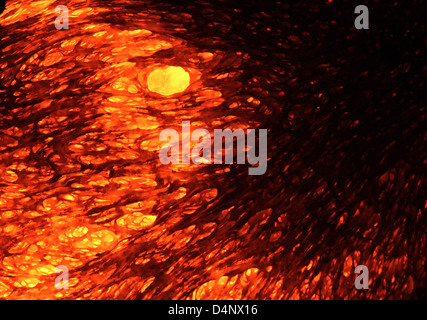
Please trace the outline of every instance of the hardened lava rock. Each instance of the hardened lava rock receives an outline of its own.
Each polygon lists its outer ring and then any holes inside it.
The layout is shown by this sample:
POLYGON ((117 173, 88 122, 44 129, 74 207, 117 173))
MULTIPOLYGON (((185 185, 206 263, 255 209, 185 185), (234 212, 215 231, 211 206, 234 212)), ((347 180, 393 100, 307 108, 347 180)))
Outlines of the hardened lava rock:
POLYGON ((421 23, 421 1, 386 3, 370 0, 370 29, 357 31, 353 25, 355 3, 338 1, 288 2, 242 1, 130 1, 31 1, 10 0, 0 17, 0 298, 73 299, 414 299, 424 297, 426 285, 426 109, 420 94, 425 93, 425 25, 421 23), (247 165, 162 165, 159 160, 159 133, 166 128, 180 129, 182 120, 190 120, 193 129, 268 128, 268 168, 263 176, 248 176, 247 165), (159 70, 179 70, 186 83, 170 89, 155 81, 154 90, 146 83, 159 70), (355 290, 355 266, 367 265, 370 277, 369 290, 355 290), (55 7, 61 3, 69 8, 69 29, 55 29, 55 7), (69 289, 59 290, 55 287, 56 266, 69 268, 69 289))

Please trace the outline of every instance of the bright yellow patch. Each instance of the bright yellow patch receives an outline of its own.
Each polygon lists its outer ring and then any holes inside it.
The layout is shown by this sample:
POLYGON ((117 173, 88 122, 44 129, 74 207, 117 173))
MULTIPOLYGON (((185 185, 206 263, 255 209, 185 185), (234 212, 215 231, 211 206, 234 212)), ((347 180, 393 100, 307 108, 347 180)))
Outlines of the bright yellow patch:
POLYGON ((181 67, 167 66, 169 67, 162 67, 156 69, 150 73, 147 80, 148 88, 150 91, 158 93, 162 95, 167 96, 182 92, 189 86, 190 82, 190 74, 181 67))

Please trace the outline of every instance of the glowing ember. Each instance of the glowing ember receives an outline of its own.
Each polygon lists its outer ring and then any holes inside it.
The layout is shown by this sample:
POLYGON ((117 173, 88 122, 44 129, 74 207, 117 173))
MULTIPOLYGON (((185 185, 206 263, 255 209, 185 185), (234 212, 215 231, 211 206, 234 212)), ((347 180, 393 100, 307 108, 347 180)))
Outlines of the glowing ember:
POLYGON ((190 82, 190 75, 181 67, 167 66, 169 67, 161 67, 157 68, 149 74, 147 81, 148 88, 150 91, 158 93, 165 96, 171 95, 182 92, 189 86, 190 82))

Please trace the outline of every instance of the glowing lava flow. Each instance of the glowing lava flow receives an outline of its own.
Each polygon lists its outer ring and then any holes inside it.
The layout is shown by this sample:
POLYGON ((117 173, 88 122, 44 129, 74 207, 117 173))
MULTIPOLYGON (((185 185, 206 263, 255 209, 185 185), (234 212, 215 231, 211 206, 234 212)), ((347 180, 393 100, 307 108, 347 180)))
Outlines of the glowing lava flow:
MULTIPOLYGON (((209 280, 202 274, 194 284, 194 272, 203 261, 196 259, 192 264, 193 271, 175 277, 172 270, 181 268, 183 261, 173 256, 216 231, 218 223, 205 218, 196 225, 191 224, 178 231, 175 227, 216 199, 218 192, 208 175, 204 175, 197 166, 164 167, 157 161, 160 144, 158 138, 162 127, 181 126, 181 117, 195 119, 194 126, 211 128, 230 121, 233 111, 228 113, 213 109, 224 102, 221 91, 217 87, 202 85, 201 70, 213 68, 209 63, 224 56, 222 51, 201 52, 189 47, 182 39, 168 35, 158 21, 155 13, 128 13, 127 18, 135 22, 130 29, 104 21, 112 8, 92 6, 87 2, 76 1, 67 3, 70 14, 70 30, 53 30, 54 6, 53 1, 41 1, 27 5, 22 1, 10 1, 0 19, 3 29, 0 65, 2 84, 14 91, 12 98, 2 99, 1 162, 1 243, 0 296, 7 299, 28 298, 139 298, 168 297, 183 298, 193 294, 179 285, 178 278, 192 277, 191 292, 209 280), (67 266, 70 274, 69 290, 57 290, 54 285, 55 269, 59 265, 67 266), (40 21, 29 35, 25 21, 33 17, 40 21), (166 53, 171 47, 178 51, 172 60, 166 53), (16 40, 20 33, 27 34, 22 40, 16 40)), ((235 116, 234 126, 256 126, 258 122, 235 116)), ((236 71, 241 57, 234 55, 236 71)), ((231 84, 233 80, 226 74, 222 78, 231 84)), ((230 171, 224 166, 218 173, 230 171)), ((213 278, 219 275, 218 270, 212 273, 213 278)))
MULTIPOLYGON (((372 38, 351 34, 348 25, 324 24, 321 5, 296 1, 295 6, 274 1, 266 11, 225 5, 226 1, 196 1, 185 9, 174 2, 117 0, 66 0, 70 15, 69 30, 54 29, 56 0, 30 2, 11 0, 0 18, 0 299, 300 299, 407 298, 425 284, 426 240, 423 151, 425 128, 420 126, 422 108, 413 101, 404 111, 374 102, 404 101, 419 81, 414 77, 409 93, 377 94, 369 85, 397 88, 394 82, 410 65, 393 66, 391 74, 385 72, 396 59, 377 59, 372 82, 360 80, 359 69, 368 65, 363 59, 371 49, 380 51, 372 38), (167 127, 180 131, 183 121, 191 121, 192 130, 269 128, 268 170, 263 176, 248 176, 247 167, 235 163, 228 165, 162 165, 159 160, 159 133, 167 127), (358 292, 354 287, 354 267, 359 264, 368 265, 372 283, 369 290, 358 292), (69 269, 69 289, 59 291, 55 286, 55 267, 61 265, 69 269), (353 102, 355 88, 367 84, 356 98, 366 97, 360 104, 353 102)), ((264 1, 243 1, 256 7, 264 1)))

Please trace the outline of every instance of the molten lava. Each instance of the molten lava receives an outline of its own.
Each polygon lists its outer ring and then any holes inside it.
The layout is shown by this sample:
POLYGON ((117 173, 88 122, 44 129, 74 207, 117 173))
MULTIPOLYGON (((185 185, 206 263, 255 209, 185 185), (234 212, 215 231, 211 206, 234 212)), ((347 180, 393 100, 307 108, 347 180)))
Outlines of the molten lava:
POLYGON ((150 91, 158 93, 162 95, 167 96, 182 92, 189 86, 190 82, 190 75, 181 67, 177 67, 170 66, 166 67, 161 67, 157 68, 150 73, 147 80, 147 86, 150 91))
MULTIPOLYGON (((349 9, 340 9, 337 3, 316 4, 246 1, 241 6, 227 1, 197 1, 181 5, 175 1, 71 0, 61 3, 69 8, 69 29, 58 30, 54 27, 56 0, 35 1, 9 0, 0 18, 0 299, 306 299, 413 298, 426 286, 425 149, 425 108, 416 99, 417 90, 424 92, 420 54, 423 43, 406 50, 409 37, 392 34, 412 26, 391 30, 386 26, 370 29, 367 37, 350 30, 349 24, 340 20, 349 9), (162 165, 159 160, 159 133, 167 127, 180 131, 183 120, 191 121, 192 130, 268 128, 268 169, 264 175, 250 177, 246 165, 162 165), (360 263, 369 267, 370 290, 357 291, 354 287, 354 267, 360 263), (55 288, 55 268, 61 264, 69 269, 69 289, 55 288), (401 83, 409 69, 412 74, 406 86, 401 83), (327 16, 334 6, 343 15, 327 16), (386 56, 391 51, 400 59, 386 56), (410 64, 400 60, 411 57, 410 64)), ((394 6, 404 18, 406 8, 394 6)), ((385 12, 378 1, 369 2, 385 12)))

